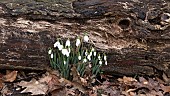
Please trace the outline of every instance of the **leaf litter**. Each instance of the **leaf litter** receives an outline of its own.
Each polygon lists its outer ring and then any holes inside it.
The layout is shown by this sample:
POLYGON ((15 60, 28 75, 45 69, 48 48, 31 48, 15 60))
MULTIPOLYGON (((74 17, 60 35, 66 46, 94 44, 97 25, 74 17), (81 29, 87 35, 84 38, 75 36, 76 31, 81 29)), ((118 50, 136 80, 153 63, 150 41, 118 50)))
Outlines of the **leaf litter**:
MULTIPOLYGON (((12 93, 13 94, 9 87, 5 84, 8 83, 14 83, 15 86, 13 86, 16 90, 18 89, 20 94, 27 93, 28 93, 32 95, 59 96, 80 96, 84 95, 89 96, 165 96, 165 94, 170 94, 170 88, 169 84, 164 81, 157 78, 152 77, 148 77, 138 76, 138 78, 128 77, 124 76, 120 78, 114 79, 116 78, 112 76, 108 76, 103 74, 97 78, 93 79, 95 78, 89 74, 84 77, 80 77, 80 75, 75 71, 73 66, 72 72, 71 73, 73 77, 73 81, 70 81, 60 77, 59 73, 57 71, 49 70, 47 72, 36 78, 33 78, 29 80, 25 80, 17 81, 18 71, 11 71, 4 75, 0 73, 0 84, 1 92, 2 96, 11 96, 12 93)), ((18 96, 16 95, 12 95, 13 96, 18 96)))

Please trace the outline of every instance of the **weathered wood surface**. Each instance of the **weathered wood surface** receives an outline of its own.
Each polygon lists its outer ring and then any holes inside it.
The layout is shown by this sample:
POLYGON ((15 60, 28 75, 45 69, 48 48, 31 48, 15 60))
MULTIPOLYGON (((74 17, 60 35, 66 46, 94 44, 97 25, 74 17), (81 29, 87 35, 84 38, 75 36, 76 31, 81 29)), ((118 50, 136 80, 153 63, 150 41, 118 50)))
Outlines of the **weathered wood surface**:
POLYGON ((30 69, 28 68, 44 69, 44 65, 45 66, 49 64, 47 56, 47 51, 48 47, 52 45, 55 41, 57 37, 69 38, 73 38, 78 35, 82 35, 85 31, 89 34, 90 38, 93 42, 100 50, 104 50, 108 52, 108 59, 109 65, 103 67, 103 70, 110 74, 124 74, 128 75, 141 74, 153 75, 157 72, 165 72, 170 78, 170 27, 169 29, 170 21, 170 2, 165 0, 1 0, 0 3, 0 68, 20 68, 21 66, 30 69))

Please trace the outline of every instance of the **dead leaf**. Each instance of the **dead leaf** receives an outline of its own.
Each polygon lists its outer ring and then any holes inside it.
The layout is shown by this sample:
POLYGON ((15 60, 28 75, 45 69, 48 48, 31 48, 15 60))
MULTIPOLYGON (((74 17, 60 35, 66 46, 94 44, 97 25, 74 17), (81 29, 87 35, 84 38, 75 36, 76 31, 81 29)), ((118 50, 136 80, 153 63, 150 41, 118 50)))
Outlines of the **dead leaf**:
POLYGON ((51 93, 50 91, 51 95, 52 96, 69 96, 65 94, 67 94, 67 92, 65 88, 61 88, 59 89, 53 90, 51 93))
POLYGON ((131 77, 128 77, 124 76, 122 80, 121 78, 116 79, 120 82, 122 82, 126 84, 127 83, 136 82, 137 80, 131 77))
POLYGON ((0 91, 4 86, 4 81, 3 78, 2 80, 3 76, 0 72, 0 91))
POLYGON ((13 92, 10 90, 9 89, 5 84, 0 92, 1 95, 0 96, 11 96, 13 92))
POLYGON ((73 75, 73 80, 71 81, 77 81, 75 82, 81 83, 80 76, 78 72, 77 71, 76 67, 74 65, 71 69, 71 75, 73 75))
POLYGON ((170 92, 170 86, 165 86, 162 84, 160 84, 161 88, 164 92, 162 93, 170 92))
POLYGON ((4 76, 3 77, 3 81, 8 82, 12 82, 16 79, 17 75, 17 72, 19 71, 13 71, 9 73, 4 76))
POLYGON ((138 89, 141 88, 146 88, 150 90, 150 91, 154 89, 154 90, 159 91, 160 87, 158 82, 150 78, 148 79, 150 80, 147 80, 143 77, 139 77, 139 82, 135 83, 132 84, 138 88, 138 89))
MULTIPOLYGON (((46 83, 48 85, 49 89, 48 91, 50 92, 57 89, 61 89, 63 86, 59 81, 59 77, 57 75, 50 73, 47 72, 47 74, 46 72, 47 76, 45 76, 39 79, 39 82, 44 83, 46 83)), ((53 71, 53 73, 54 73, 54 72, 53 71)))
POLYGON ((76 82, 72 82, 64 78, 62 78, 58 81, 61 83, 66 85, 67 84, 71 85, 75 88, 73 89, 77 89, 83 93, 87 92, 85 90, 85 89, 80 83, 76 82))
POLYGON ((0 91, 4 86, 4 84, 2 79, 0 77, 0 91))
POLYGON ((26 88, 22 91, 20 92, 22 93, 26 93, 31 92, 32 94, 30 95, 43 95, 47 93, 48 89, 48 85, 44 83, 42 83, 36 80, 37 79, 32 79, 30 82, 22 81, 16 85, 21 86, 23 87, 21 88, 26 88))

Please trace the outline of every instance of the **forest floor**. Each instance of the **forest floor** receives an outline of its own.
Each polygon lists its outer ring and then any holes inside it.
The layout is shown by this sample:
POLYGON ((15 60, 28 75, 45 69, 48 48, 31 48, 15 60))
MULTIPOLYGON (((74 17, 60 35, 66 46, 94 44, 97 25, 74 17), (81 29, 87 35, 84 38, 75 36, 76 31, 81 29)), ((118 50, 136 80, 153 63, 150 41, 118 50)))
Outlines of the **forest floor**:
POLYGON ((102 74, 96 78, 93 77, 95 76, 87 76, 84 78, 80 77, 76 72, 72 72, 73 77, 72 81, 70 81, 60 77, 58 72, 49 68, 47 71, 39 71, 21 70, 23 71, 15 70, 1 70, 0 77, 0 88, 1 96, 29 96, 33 95, 40 96, 170 96, 170 86, 166 80, 167 79, 168 81, 168 79, 164 74, 163 78, 158 77, 154 76, 139 76, 137 75, 132 77, 124 76, 116 76, 106 75, 102 74))

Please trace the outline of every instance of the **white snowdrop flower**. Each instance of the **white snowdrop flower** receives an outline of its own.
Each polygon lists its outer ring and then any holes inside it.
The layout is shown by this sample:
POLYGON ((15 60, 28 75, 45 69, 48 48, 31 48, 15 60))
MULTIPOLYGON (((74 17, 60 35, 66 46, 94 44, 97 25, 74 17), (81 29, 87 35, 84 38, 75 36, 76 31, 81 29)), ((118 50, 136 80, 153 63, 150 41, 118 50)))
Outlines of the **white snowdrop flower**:
POLYGON ((96 51, 92 54, 95 56, 97 55, 96 51))
POLYGON ((60 42, 58 41, 54 43, 54 48, 59 46, 60 44, 60 42))
POLYGON ((79 46, 81 42, 79 38, 77 38, 76 43, 77 48, 79 46))
POLYGON ((63 45, 58 45, 58 49, 61 50, 63 49, 63 45))
POLYGON ((66 63, 66 61, 64 61, 64 66, 66 63))
POLYGON ((83 63, 86 63, 87 61, 87 59, 85 57, 83 60, 83 63))
POLYGON ((88 54, 87 58, 90 62, 91 59, 91 56, 89 55, 88 54))
POLYGON ((69 57, 69 53, 67 49, 67 51, 66 56, 69 57))
POLYGON ((105 61, 105 65, 107 65, 107 61, 105 61))
POLYGON ((89 41, 89 38, 86 34, 84 37, 84 41, 87 42, 89 41))
POLYGON ((51 56, 52 59, 54 57, 52 53, 51 56))
POLYGON ((81 56, 79 54, 78 59, 79 60, 81 60, 81 56))
POLYGON ((107 58, 106 55, 104 55, 104 59, 106 62, 107 58))
POLYGON ((68 54, 68 50, 66 49, 62 49, 62 53, 63 55, 67 55, 68 54))
POLYGON ((102 65, 102 61, 100 59, 99 64, 102 65))
POLYGON ((87 50, 86 49, 85 56, 89 55, 88 54, 87 50))
POLYGON ((96 50, 92 47, 91 51, 94 52, 96 50))
POLYGON ((98 59, 101 60, 101 56, 99 54, 98 59))
POLYGON ((51 48, 48 52, 48 54, 51 54, 52 53, 52 49, 51 48))
POLYGON ((70 44, 70 40, 68 39, 66 42, 65 46, 68 46, 69 48, 70 44))

